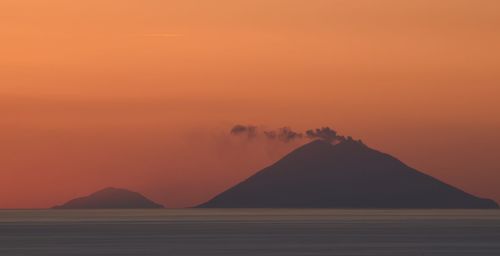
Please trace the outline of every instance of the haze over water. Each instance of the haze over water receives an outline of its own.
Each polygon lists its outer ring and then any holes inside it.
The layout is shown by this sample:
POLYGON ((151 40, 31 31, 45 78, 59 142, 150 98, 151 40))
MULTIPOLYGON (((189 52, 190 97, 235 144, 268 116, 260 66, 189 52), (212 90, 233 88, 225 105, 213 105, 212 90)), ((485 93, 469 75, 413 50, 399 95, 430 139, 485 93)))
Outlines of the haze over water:
POLYGON ((0 255, 18 256, 43 255, 265 255, 439 255, 461 256, 500 255, 500 211, 494 210, 378 210, 260 209, 209 210, 205 209, 185 209, 179 210, 0 210, 0 255))
POLYGON ((172 208, 188 207, 202 203, 272 163, 300 145, 280 144, 239 143, 223 137, 234 124, 255 125, 273 129, 288 126, 298 131, 327 126, 364 141, 367 145, 392 155, 415 168, 476 195, 500 201, 499 171, 500 139, 500 71, 500 0, 212 0, 208 1, 190 0, 1 0, 0 8, 0 208, 46 208, 109 186, 129 188, 172 208))

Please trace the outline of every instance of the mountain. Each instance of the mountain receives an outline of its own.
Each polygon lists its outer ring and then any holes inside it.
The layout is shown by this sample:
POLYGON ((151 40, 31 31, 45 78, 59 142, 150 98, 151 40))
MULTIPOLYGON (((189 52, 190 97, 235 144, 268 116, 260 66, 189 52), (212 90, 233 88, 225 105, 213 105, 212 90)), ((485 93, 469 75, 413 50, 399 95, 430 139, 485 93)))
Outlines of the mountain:
POLYGON ((320 140, 309 143, 295 150, 273 165, 268 167, 198 207, 205 208, 498 208, 497 204, 491 200, 479 198, 409 167, 394 157, 371 149, 359 141, 347 139, 335 145, 320 140))
POLYGON ((150 200, 138 193, 123 189, 113 188, 107 188, 96 192, 88 196, 74 199, 62 205, 53 207, 55 209, 134 209, 157 208, 163 208, 163 206, 150 200))

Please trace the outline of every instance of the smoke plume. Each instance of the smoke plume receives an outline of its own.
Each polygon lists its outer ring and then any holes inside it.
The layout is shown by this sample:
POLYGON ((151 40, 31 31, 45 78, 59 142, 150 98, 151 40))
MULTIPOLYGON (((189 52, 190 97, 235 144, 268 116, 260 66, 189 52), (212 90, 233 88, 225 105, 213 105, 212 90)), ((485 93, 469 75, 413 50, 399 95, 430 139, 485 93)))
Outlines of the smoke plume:
POLYGON ((340 142, 345 140, 347 139, 343 136, 338 135, 338 133, 334 130, 328 127, 323 127, 323 128, 307 130, 306 133, 307 138, 312 139, 310 140, 318 139, 327 141, 331 143, 340 142))
POLYGON ((288 142, 299 139, 302 139, 303 135, 300 133, 294 131, 290 128, 288 127, 284 127, 274 131, 263 131, 263 132, 267 139, 274 140, 278 140, 284 142, 288 142))
POLYGON ((256 137, 257 133, 257 127, 248 125, 247 126, 243 125, 235 125, 231 130, 231 134, 234 135, 245 135, 249 138, 253 138, 256 137))
POLYGON ((304 132, 297 132, 289 127, 285 127, 274 130, 269 130, 265 129, 252 125, 244 125, 238 124, 233 127, 230 131, 231 135, 238 136, 243 136, 248 139, 263 138, 267 140, 274 141, 278 141, 286 143, 297 140, 307 139, 312 140, 322 140, 327 141, 334 144, 346 140, 346 137, 340 135, 334 130, 329 127, 324 127, 315 129, 311 129, 304 132))

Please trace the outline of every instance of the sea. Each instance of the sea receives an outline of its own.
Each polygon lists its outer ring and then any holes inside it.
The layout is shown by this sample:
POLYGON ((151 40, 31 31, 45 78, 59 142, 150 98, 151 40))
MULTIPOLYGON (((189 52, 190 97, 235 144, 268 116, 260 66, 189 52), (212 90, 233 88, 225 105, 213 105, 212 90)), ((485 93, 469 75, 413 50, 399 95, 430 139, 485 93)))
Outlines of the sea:
POLYGON ((266 255, 270 256, 323 255, 373 255, 422 256, 437 255, 461 256, 500 255, 500 210, 353 210, 307 209, 166 209, 162 210, 0 210, 0 256, 13 256, 48 255, 52 256, 91 255, 118 255, 122 256, 175 255, 183 256, 208 255, 220 256, 227 255, 266 255))

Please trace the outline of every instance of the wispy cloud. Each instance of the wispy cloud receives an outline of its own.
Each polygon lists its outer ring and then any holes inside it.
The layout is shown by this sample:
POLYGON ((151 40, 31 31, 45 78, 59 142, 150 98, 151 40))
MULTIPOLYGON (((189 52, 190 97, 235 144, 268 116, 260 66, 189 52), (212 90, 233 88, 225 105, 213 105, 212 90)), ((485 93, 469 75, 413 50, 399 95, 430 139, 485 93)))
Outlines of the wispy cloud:
POLYGON ((139 37, 151 37, 164 38, 168 38, 183 37, 184 35, 185 34, 171 33, 146 33, 144 34, 134 34, 134 36, 139 37))

